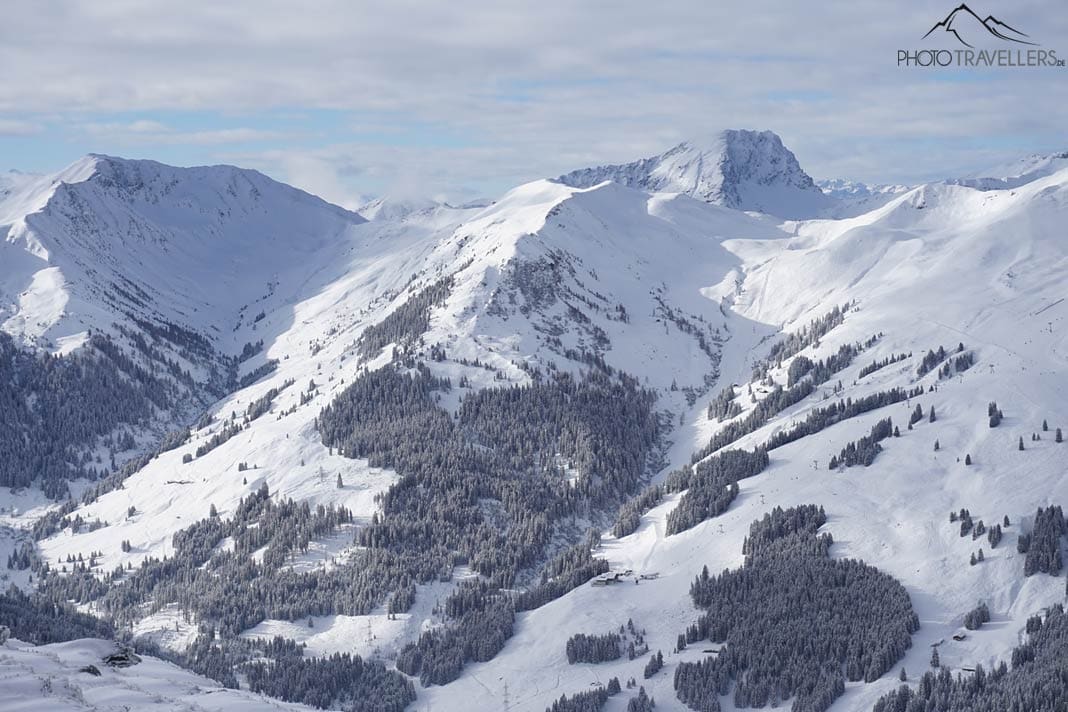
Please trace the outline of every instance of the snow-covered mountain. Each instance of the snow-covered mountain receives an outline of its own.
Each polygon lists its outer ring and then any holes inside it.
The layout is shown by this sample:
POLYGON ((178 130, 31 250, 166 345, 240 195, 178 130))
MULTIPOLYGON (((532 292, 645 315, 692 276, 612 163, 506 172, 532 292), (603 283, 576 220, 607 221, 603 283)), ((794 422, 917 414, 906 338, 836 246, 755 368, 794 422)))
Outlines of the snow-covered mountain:
MULTIPOLYGON (((749 523, 773 507, 817 503, 832 513, 835 557, 860 557, 904 582, 923 621, 902 664, 910 673, 927 668, 931 645, 940 645, 943 664, 955 670, 995 666, 1018 643, 1025 618, 1064 598, 1064 577, 1026 576, 1013 539, 992 552, 986 542, 960 537, 958 525, 947 523, 947 513, 965 507, 989 523, 1009 517, 1015 534, 1032 528, 1035 508, 1063 501, 1068 491, 1061 446, 1049 434, 1068 420, 1064 404, 1068 343, 1063 326, 1068 315, 1061 293, 1068 255, 1059 225, 1068 211, 1068 170, 1011 191, 987 192, 947 185, 924 186, 898 196, 882 208, 856 218, 802 223, 788 239, 729 239, 722 246, 738 258, 731 313, 755 325, 781 324, 788 332, 837 304, 858 300, 842 324, 801 354, 814 361, 878 335, 876 342, 835 378, 844 386, 838 397, 856 400, 894 387, 923 389, 924 396, 841 423, 773 451, 767 472, 742 482, 738 506, 682 534, 665 536, 676 496, 650 511, 634 534, 601 543, 614 571, 658 572, 657 581, 605 590, 586 587, 531 613, 503 654, 451 685, 427 691, 434 707, 457 708, 478 691, 479 681, 499 680, 491 694, 533 711, 610 675, 635 676, 634 663, 568 666, 562 652, 569 634, 612 630, 628 617, 649 630, 671 631, 651 638, 672 665, 701 659, 700 650, 675 651, 674 634, 691 615, 687 593, 699 561, 714 570, 741 565, 742 542, 749 523), (888 415, 903 431, 868 468, 826 469, 830 457, 888 415), (950 377, 919 370, 920 358, 929 351, 958 346, 975 355, 976 365, 950 377), (1003 625, 974 634, 961 630, 961 616, 978 601, 988 601, 1003 625), (1014 413, 997 428, 988 427, 987 408, 992 401, 1014 413), (918 403, 924 410, 924 422, 907 432, 908 415, 918 403), (968 563, 978 548, 986 548, 985 562, 975 567, 968 563), (903 359, 869 373, 866 367, 900 355, 903 359)), ((765 381, 751 377, 750 366, 768 345, 741 327, 724 346, 721 383, 739 383, 741 414, 723 424, 690 409, 668 459, 681 465, 730 422, 744 418, 751 407, 746 388, 759 400, 769 392, 765 381)), ((794 426, 833 397, 830 384, 730 446, 751 448, 794 426)), ((870 710, 876 698, 900 683, 896 679, 849 686, 833 710, 870 710)), ((643 681, 660 706, 681 710, 668 677, 643 681)), ((787 383, 788 360, 770 372, 775 383, 787 383)))
POLYGON ((607 180, 638 189, 659 192, 676 192, 729 208, 760 212, 791 219, 815 217, 831 203, 800 166, 794 154, 784 146, 777 135, 769 131, 725 130, 704 141, 685 141, 662 154, 625 164, 603 166, 578 170, 560 177, 559 182, 578 187, 589 187, 607 180))
MULTIPOLYGON (((581 171, 516 187, 488 206, 418 210, 370 221, 254 174, 230 168, 183 169, 95 156, 0 197, 0 282, 6 295, 3 331, 46 350, 77 354, 84 340, 62 340, 83 330, 105 330, 148 366, 154 357, 134 346, 138 336, 187 363, 189 347, 158 335, 168 324, 204 336, 217 361, 263 339, 262 349, 238 367, 256 378, 231 382, 182 438, 112 486, 48 519, 56 507, 33 488, 0 491, 0 553, 17 561, 36 522, 52 522, 30 547, 61 581, 91 578, 101 586, 46 586, 174 652, 193 644, 203 624, 233 647, 279 635, 306 645, 300 661, 348 652, 383 664, 383 670, 411 669, 411 643, 494 618, 490 613, 464 617, 456 607, 491 605, 501 593, 457 599, 483 567, 512 565, 455 556, 444 571, 425 565, 367 607, 351 604, 411 551, 389 548, 405 534, 424 537, 427 562, 439 547, 461 552, 465 536, 496 537, 503 559, 510 530, 545 538, 544 558, 568 550, 590 525, 602 533, 595 552, 615 572, 631 571, 626 584, 580 585, 520 612, 499 645, 465 657, 448 684, 416 684, 417 708, 540 710, 610 679, 638 679, 662 710, 684 710, 673 686, 676 669, 709 657, 708 640, 677 650, 678 635, 699 617, 689 590, 699 572, 741 568, 749 525, 775 507, 824 506, 832 559, 859 558, 901 582, 920 624, 882 673, 846 681, 831 711, 870 710, 878 698, 928 668, 932 645, 954 672, 1009 659, 1029 618, 1064 598, 1064 575, 1024 575, 1023 535, 1036 528, 1036 509, 1068 500, 1063 447, 1053 433, 1068 424, 1065 276, 1068 271, 1068 169, 1030 160, 1012 186, 935 184, 906 188, 813 183, 773 133, 725 132, 701 149, 685 144, 644 162, 581 171), (659 435, 646 454, 644 480, 669 489, 635 507, 635 528, 615 531, 613 505, 582 497, 614 473, 597 471, 599 422, 574 411, 548 450, 537 450, 542 431, 491 399, 541 393, 540 408, 588 402, 590 392, 548 390, 563 372, 625 378, 652 394, 659 435), (412 422, 432 424, 401 458, 364 440, 335 441, 323 425, 345 405, 356 414, 343 431, 408 424, 404 410, 375 411, 411 393, 381 394, 372 376, 385 368, 414 379, 448 379, 449 386, 431 387, 412 422), (773 442, 765 469, 737 481, 737 496, 680 530, 674 512, 731 487, 674 486, 680 472, 727 447, 754 451, 773 442), (466 450, 435 449, 452 421, 474 452, 536 459, 522 487, 503 496, 458 463, 438 479, 423 474, 436 461, 463 463, 466 450), (644 676, 649 655, 569 665, 566 649, 571 635, 616 632, 632 619, 652 653, 663 651, 664 670, 644 676), (828 466, 888 416, 901 432, 882 441, 869 466, 828 466), (209 580, 238 574, 254 577, 226 594, 235 601, 255 590, 255 606, 230 609, 209 580), (884 397, 898 389, 911 395, 828 422, 825 408, 884 397), (1006 538, 964 536, 948 514, 964 509, 1006 538), (962 616, 982 600, 995 624, 964 632, 962 616), (470 416, 481 409, 529 440, 518 444, 470 416), (257 509, 261 497, 309 504, 306 514, 257 509), (532 491, 556 518, 513 507, 532 491), (436 499, 417 498, 458 478, 459 486, 436 499), (821 423, 813 435, 785 437, 805 421, 821 423), (318 524, 337 505, 353 517, 318 524), (428 518, 413 523, 399 501, 428 518), (441 509, 471 496, 471 509, 441 509), (368 399, 350 400, 369 381, 368 399), (461 516, 472 525, 448 529, 461 516)), ((45 663, 19 643, 13 655, 39 675, 70 676, 77 645, 45 663)), ((540 564, 509 569, 508 590, 538 588, 540 564)), ((24 589, 45 573, 15 568, 8 575, 24 589)), ((611 697, 604 709, 622 711, 635 689, 611 697)), ((383 430, 381 441, 405 441, 405 430, 383 430)))
POLYGON ((1034 154, 978 172, 968 177, 948 181, 951 183, 975 188, 981 190, 996 190, 1011 189, 1053 174, 1068 168, 1068 151, 1050 154, 1034 154))
POLYGON ((243 313, 257 305, 278 304, 293 295, 277 293, 289 281, 304 282, 319 268, 309 257, 331 247, 338 236, 363 218, 252 171, 230 167, 174 168, 150 161, 135 161, 91 155, 53 176, 23 182, 0 202, 0 248, 5 269, 0 277, 0 316, 5 330, 25 341, 58 342, 90 329, 107 329, 116 316, 130 314, 195 330, 229 351, 247 331, 256 313, 243 313))
POLYGON ((10 170, 5 172, 0 173, 0 200, 2 200, 26 183, 37 177, 33 174, 29 174, 14 170, 10 170))
POLYGON ((184 428, 206 406, 237 385, 271 369, 272 360, 262 347, 293 318, 287 307, 334 276, 327 270, 347 248, 346 232, 365 222, 361 217, 252 171, 225 166, 174 168, 157 163, 90 155, 54 175, 22 178, 0 202, 0 334, 14 344, 77 358, 52 364, 60 371, 74 373, 91 369, 94 375, 63 386, 62 378, 37 376, 31 362, 20 358, 5 370, 5 377, 28 383, 23 407, 12 413, 0 477, 0 485, 22 484, 38 476, 49 493, 65 492, 63 468, 94 476, 150 449, 164 431, 184 428), (98 417, 88 419, 63 405, 65 399, 94 402, 98 417), (23 443, 46 438, 40 449, 23 443), (105 385, 116 377, 121 388, 105 385))
POLYGON ((429 198, 394 198, 387 196, 372 199, 362 204, 356 211, 360 215, 368 220, 400 220, 414 213, 432 210, 442 206, 442 204, 429 198))
POLYGON ((824 194, 833 200, 834 204, 823 217, 843 218, 856 216, 877 209, 903 193, 911 190, 911 186, 897 184, 873 185, 842 179, 829 179, 816 182, 824 194))
POLYGON ((876 196, 894 196, 911 189, 910 186, 896 184, 870 185, 845 179, 829 179, 817 181, 817 185, 825 194, 835 198, 844 199, 851 199, 868 198, 876 196))

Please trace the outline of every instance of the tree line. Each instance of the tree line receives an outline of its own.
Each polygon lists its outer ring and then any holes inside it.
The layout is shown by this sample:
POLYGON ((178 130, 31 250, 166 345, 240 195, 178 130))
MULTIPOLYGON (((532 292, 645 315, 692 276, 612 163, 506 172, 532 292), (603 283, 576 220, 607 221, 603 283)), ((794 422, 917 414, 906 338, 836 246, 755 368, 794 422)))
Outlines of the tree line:
POLYGON ((325 709, 341 707, 352 712, 401 712, 417 698, 412 683, 396 673, 389 671, 379 662, 365 661, 359 656, 346 653, 338 653, 318 658, 304 658, 302 648, 278 637, 274 642, 276 650, 267 653, 274 660, 251 662, 243 665, 241 669, 247 679, 250 690, 288 701, 325 709))
POLYGON ((1026 628, 1027 640, 1011 652, 1011 667, 1003 661, 988 672, 982 664, 976 664, 973 673, 961 672, 955 675, 945 666, 924 673, 916 687, 904 685, 880 698, 873 707, 873 712, 925 712, 932 709, 941 712, 1001 712, 1023 710, 1030 712, 1059 712, 1068 698, 1068 617, 1060 603, 1049 608, 1045 617, 1035 616, 1028 620, 1026 628))
POLYGON ((770 462, 765 448, 758 448, 754 451, 738 450, 729 450, 721 452, 699 463, 694 467, 681 469, 669 476, 666 485, 670 491, 686 490, 677 505, 667 516, 667 534, 677 534, 725 511, 737 496, 739 491, 738 481, 758 474, 764 470, 770 462))
POLYGON ((612 677, 606 686, 599 686, 595 689, 579 692, 569 696, 563 695, 546 708, 546 712, 599 712, 605 705, 609 697, 619 693, 621 689, 618 678, 612 677))

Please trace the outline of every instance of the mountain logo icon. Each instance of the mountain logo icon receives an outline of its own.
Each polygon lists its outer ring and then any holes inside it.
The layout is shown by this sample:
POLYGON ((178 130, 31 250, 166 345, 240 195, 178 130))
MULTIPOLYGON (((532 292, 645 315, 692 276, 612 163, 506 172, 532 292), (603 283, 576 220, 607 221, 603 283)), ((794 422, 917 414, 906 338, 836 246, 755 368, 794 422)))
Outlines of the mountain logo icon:
POLYGON ((944 19, 936 23, 923 37, 925 39, 940 30, 952 35, 962 44, 970 48, 975 47, 969 40, 975 41, 975 37, 993 36, 1003 41, 1028 45, 1039 46, 1028 35, 1014 28, 989 14, 984 20, 966 4, 963 3, 951 11, 944 19))

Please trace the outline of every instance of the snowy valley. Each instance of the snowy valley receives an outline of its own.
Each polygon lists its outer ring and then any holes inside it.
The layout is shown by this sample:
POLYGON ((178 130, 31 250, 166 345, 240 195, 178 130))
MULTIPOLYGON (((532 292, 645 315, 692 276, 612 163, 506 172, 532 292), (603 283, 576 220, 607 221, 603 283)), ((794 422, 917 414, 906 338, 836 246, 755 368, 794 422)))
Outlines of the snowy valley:
POLYGON ((1 599, 0 710, 24 709, 45 698, 61 709, 241 709, 628 710, 718 710, 791 705, 794 710, 885 710, 901 685, 932 695, 932 653, 951 675, 937 684, 948 709, 985 709, 1017 694, 1021 677, 1051 675, 1066 647, 1063 505, 1068 504, 1068 330, 1068 167, 1063 156, 1034 157, 978 175, 909 187, 814 181, 773 132, 727 131, 631 163, 591 168, 515 187, 491 203, 456 207, 435 201, 376 201, 353 213, 251 171, 223 166, 184 169, 93 154, 54 176, 0 175, 0 505, 1 599), (112 669, 99 661, 120 644, 138 652, 141 663, 112 669))

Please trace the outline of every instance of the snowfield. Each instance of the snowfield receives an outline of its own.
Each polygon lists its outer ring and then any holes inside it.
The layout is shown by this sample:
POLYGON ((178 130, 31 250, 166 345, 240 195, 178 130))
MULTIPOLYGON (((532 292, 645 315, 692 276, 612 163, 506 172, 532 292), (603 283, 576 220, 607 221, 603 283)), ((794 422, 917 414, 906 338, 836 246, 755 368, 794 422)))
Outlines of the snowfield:
POLYGON ((107 641, 86 639, 35 647, 13 639, 0 646, 0 710, 11 712, 43 709, 56 712, 92 710, 107 711, 130 710, 168 712, 247 712, 272 710, 305 711, 313 708, 286 703, 259 695, 222 688, 215 682, 191 673, 168 662, 146 656, 137 664, 127 668, 108 667, 102 660, 117 650, 115 644, 107 641), (91 666, 97 674, 82 670, 91 666))
MULTIPOLYGON (((657 408, 671 425, 653 481, 682 466, 724 425, 706 416, 707 403, 726 385, 734 384, 745 417, 753 368, 782 332, 793 332, 839 305, 850 304, 842 324, 800 353, 814 361, 875 336, 879 337, 831 380, 730 447, 754 448, 830 401, 922 385, 924 395, 851 418, 770 452, 770 467, 739 484, 741 493, 725 513, 670 537, 665 522, 681 495, 672 495, 643 516, 639 530, 619 540, 606 531, 597 554, 631 577, 607 587, 582 586, 535 610, 517 615, 515 634, 491 661, 469 664, 453 684, 418 689, 414 710, 543 710, 554 701, 616 678, 637 680, 664 710, 684 710, 671 685, 677 663, 702 659, 716 645, 699 643, 676 653, 675 638, 699 617, 688 591, 699 571, 739 567, 748 526, 773 508, 815 503, 826 508, 833 557, 862 559, 903 583, 922 624, 902 662, 874 683, 849 683, 833 712, 869 711, 877 698, 897 687, 900 666, 914 685, 937 644, 942 664, 955 671, 1004 660, 1021 641, 1026 619, 1065 598, 1065 574, 1026 576, 1015 544, 1041 505, 1068 504, 1068 444, 1054 443, 1054 428, 1068 428, 1068 173, 1063 157, 1031 158, 992 177, 869 190, 838 183, 821 192, 779 140, 755 134, 720 137, 709 146, 684 145, 652 160, 586 170, 517 187, 487 207, 455 208, 431 202, 377 203, 363 218, 249 172, 229 168, 173 169, 153 163, 90 156, 58 176, 11 181, 0 197, 0 327, 22 341, 59 354, 79 349, 83 332, 110 327, 132 304, 103 298, 102 280, 131 280, 151 298, 135 308, 205 334, 225 354, 262 338, 265 350, 242 369, 276 358, 276 371, 210 405, 214 421, 75 514, 107 526, 59 533, 37 543, 41 557, 56 568, 69 557, 100 550, 99 572, 173 553, 172 535, 217 510, 223 518, 265 482, 274 497, 348 507, 356 520, 290 561, 299 571, 331 566, 354 551, 353 532, 375 514, 398 473, 341 456, 322 444, 315 422, 320 410, 363 371, 387 364, 390 349, 365 360, 354 347, 361 333, 444 276, 454 280, 447 300, 433 309, 424 342, 443 346, 449 358, 426 364, 455 385, 441 403, 453 411, 468 390, 528 382, 525 366, 580 371, 564 350, 593 351, 658 394, 657 408), (646 658, 569 666, 564 646, 573 633, 608 633, 630 621, 645 632, 651 651, 663 650, 665 669, 643 681, 646 658), (828 469, 830 458, 888 415, 901 430, 868 467, 828 469), (189 462, 182 461, 271 388, 281 389, 269 409, 236 436, 189 462), (948 378, 916 370, 927 350, 957 352, 959 344, 976 359, 972 368, 948 378), (989 526, 1011 520, 998 547, 961 535, 948 514, 963 507, 989 526), (964 614, 982 600, 990 606, 992 621, 958 641, 964 614), (860 377, 864 365, 901 353, 912 356, 860 377), (995 401, 1006 416, 997 428, 988 426, 987 404, 995 401), (905 428, 916 404, 938 416, 905 428), (968 563, 982 546, 984 561, 968 563)), ((0 709, 113 709, 302 709, 242 692, 232 692, 157 659, 92 678, 76 669, 101 656, 107 642, 78 641, 35 648, 12 640, 0 649, 0 709)), ((281 635, 307 644, 308 657, 350 652, 391 662, 402 645, 443 620, 437 606, 468 571, 455 571, 453 581, 421 585, 409 613, 264 621, 243 634, 252 639, 281 635)), ((7 556, 48 504, 37 496, 3 491, 0 497, 0 555, 7 556)), ((165 609, 140 620, 133 630, 177 651, 196 633, 177 610, 165 609)), ((635 691, 624 689, 604 709, 621 712, 635 691)), ((769 372, 785 385, 789 359, 769 372)), ((25 572, 3 572, 28 589, 25 572)), ((757 398, 770 389, 752 381, 757 398)))

